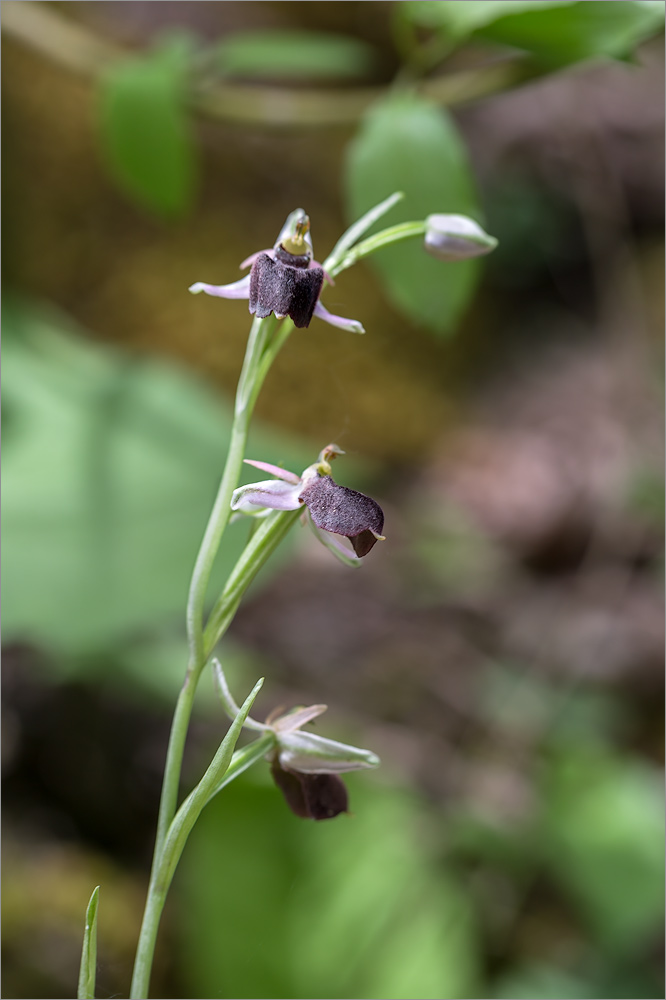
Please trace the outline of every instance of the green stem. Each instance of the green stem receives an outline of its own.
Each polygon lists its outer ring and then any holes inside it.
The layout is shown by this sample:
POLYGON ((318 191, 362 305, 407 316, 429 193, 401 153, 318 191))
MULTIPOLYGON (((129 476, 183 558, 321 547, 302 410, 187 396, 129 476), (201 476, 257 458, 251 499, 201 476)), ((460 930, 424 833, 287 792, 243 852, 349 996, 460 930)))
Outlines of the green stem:
POLYGON ((291 319, 285 318, 280 325, 272 338, 266 341, 263 353, 257 367, 257 375, 255 385, 251 399, 251 404, 253 407, 264 380, 277 355, 295 327, 291 319))
MULTIPOLYGON (((203 614, 207 589, 213 564, 231 514, 230 503, 232 494, 237 485, 245 452, 250 421, 258 393, 271 364, 261 363, 267 348, 271 361, 294 326, 286 320, 273 339, 269 339, 275 325, 275 317, 253 320, 237 390, 229 448, 222 478, 194 568, 187 605, 187 627, 190 656, 185 678, 176 706, 169 739, 160 802, 155 846, 143 922, 135 962, 135 979, 146 986, 137 986, 141 995, 146 991, 153 959, 157 928, 167 891, 158 880, 168 834, 176 812, 183 756, 198 680, 212 650, 211 644, 204 646, 203 614)), ((253 572, 248 572, 248 561, 245 551, 239 561, 248 584, 275 546, 261 546, 252 548, 258 561, 253 572)), ((217 625, 217 641, 232 621, 243 591, 239 589, 234 605, 226 605, 224 620, 217 625)), ((239 579, 235 570, 230 579, 239 579)))
POLYGON ((267 734, 240 752, 235 768, 232 752, 250 708, 263 682, 259 681, 231 726, 203 777, 181 806, 170 827, 158 863, 153 867, 135 963, 130 993, 131 1000, 143 1000, 147 997, 157 934, 169 887, 189 834, 204 807, 217 791, 271 749, 275 739, 272 733, 267 734), (233 766, 233 773, 228 775, 233 766))
POLYGON ((213 651, 215 646, 228 627, 245 591, 260 569, 275 550, 302 512, 301 508, 294 511, 276 511, 267 516, 253 535, 239 559, 211 613, 204 632, 204 654, 207 661, 213 651))
POLYGON ((194 568, 189 594, 187 610, 187 627, 191 662, 198 671, 204 666, 202 637, 204 604, 211 571, 225 529, 231 515, 230 504, 231 496, 237 485, 244 456, 253 405, 266 372, 259 377, 258 367, 268 335, 274 324, 273 316, 266 319, 255 319, 252 324, 236 396, 232 429, 224 472, 194 568))

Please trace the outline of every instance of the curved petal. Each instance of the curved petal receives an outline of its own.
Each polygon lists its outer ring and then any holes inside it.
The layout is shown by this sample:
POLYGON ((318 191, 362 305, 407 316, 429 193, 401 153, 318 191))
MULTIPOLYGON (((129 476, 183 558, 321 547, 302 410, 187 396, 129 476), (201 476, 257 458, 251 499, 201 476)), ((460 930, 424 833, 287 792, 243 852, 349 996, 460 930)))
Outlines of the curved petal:
POLYGON ((291 732, 306 724, 322 714, 328 709, 326 705, 319 704, 294 710, 286 714, 279 717, 272 725, 273 731, 282 733, 291 732))
POLYGON ((232 299, 249 299, 250 289, 250 276, 248 275, 243 278, 233 283, 226 285, 218 286, 201 282, 197 282, 189 287, 189 291, 194 294, 202 292, 212 296, 221 297, 232 299))
POLYGON ((240 487, 233 492, 230 506, 232 510, 238 510, 252 513, 256 513, 256 507, 267 507, 279 510, 297 510, 303 502, 299 500, 300 484, 295 485, 277 480, 268 481, 250 484, 240 487))
POLYGON ((312 517, 308 517, 308 522, 313 532, 319 541, 340 561, 344 564, 353 567, 357 567, 361 565, 360 558, 348 549, 348 547, 334 534, 317 528, 311 518, 312 517))
POLYGON ((269 473, 289 483, 296 484, 300 482, 300 477, 294 473, 272 464, 254 460, 244 459, 244 463, 251 465, 261 470, 269 473))
POLYGON ((365 330, 361 323, 351 319, 347 319, 330 313, 319 300, 314 308, 314 315, 320 318, 331 325, 341 328, 353 333, 364 334, 365 330))
POLYGON ((239 266, 241 270, 242 269, 251 266, 254 262, 260 255, 265 254, 274 259, 275 257, 275 251, 272 249, 267 249, 265 250, 261 250, 254 253, 249 256, 244 260, 243 260, 239 266))
POLYGON ((283 768, 308 774, 341 773, 377 767, 380 762, 378 757, 370 751, 323 737, 313 733, 298 730, 291 732, 286 732, 278 734, 279 762, 283 768))

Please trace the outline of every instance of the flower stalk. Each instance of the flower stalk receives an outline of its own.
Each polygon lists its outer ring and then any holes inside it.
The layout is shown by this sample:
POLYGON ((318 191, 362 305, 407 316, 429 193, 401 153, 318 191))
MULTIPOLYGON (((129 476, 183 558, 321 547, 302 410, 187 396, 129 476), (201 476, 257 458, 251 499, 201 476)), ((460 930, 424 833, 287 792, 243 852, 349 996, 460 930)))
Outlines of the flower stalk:
MULTIPOLYGON (((259 723, 248 716, 263 681, 259 681, 240 709, 234 702, 217 661, 213 670, 221 701, 233 721, 205 774, 178 809, 178 797, 183 755, 197 684, 219 641, 228 628, 249 585, 299 517, 306 519, 321 542, 348 564, 356 565, 383 536, 384 513, 373 499, 333 481, 329 462, 342 451, 330 444, 300 476, 264 462, 244 459, 248 433, 256 400, 273 361, 295 327, 307 327, 313 316, 349 332, 364 333, 361 322, 330 314, 320 302, 321 290, 334 276, 377 249, 406 238, 429 236, 428 221, 402 223, 360 241, 369 228, 403 196, 398 192, 367 213, 344 234, 322 267, 313 258, 308 216, 300 208, 290 214, 273 248, 252 254, 241 266, 252 266, 245 278, 224 286, 196 283, 189 290, 225 298, 247 298, 253 318, 236 394, 231 435, 223 475, 193 570, 186 611, 189 657, 183 685, 177 701, 168 744, 152 866, 130 993, 132 1000, 147 998, 157 933, 169 886, 188 836, 204 806, 232 780, 257 761, 268 757, 273 775, 290 808, 298 815, 313 820, 326 820, 347 811, 347 792, 340 774, 380 764, 374 753, 301 730, 327 706, 318 705, 298 709, 272 722, 259 723), (233 510, 254 519, 254 530, 205 622, 204 612, 212 568, 233 510), (243 460, 273 475, 274 479, 237 488, 243 460), (235 752, 236 742, 243 727, 260 733, 253 743, 235 752)), ((450 253, 450 225, 442 231, 442 216, 437 216, 436 249, 447 239, 445 253, 450 253)))

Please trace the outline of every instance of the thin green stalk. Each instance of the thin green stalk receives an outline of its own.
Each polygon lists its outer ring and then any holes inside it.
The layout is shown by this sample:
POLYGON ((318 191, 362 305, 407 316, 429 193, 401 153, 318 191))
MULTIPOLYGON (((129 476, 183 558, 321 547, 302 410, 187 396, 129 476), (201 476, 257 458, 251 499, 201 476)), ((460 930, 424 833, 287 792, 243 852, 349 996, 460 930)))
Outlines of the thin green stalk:
POLYGON ((267 341, 261 358, 258 365, 256 382, 252 398, 252 405, 254 405, 262 384, 267 374, 277 355, 295 327, 293 323, 290 319, 286 318, 280 325, 272 338, 267 341))
POLYGON ((359 260, 388 245, 407 239, 425 235, 426 229, 426 221, 412 221, 398 224, 368 238, 352 247, 332 268, 330 272, 333 277, 355 264, 359 260))
POLYGON ((274 324, 273 317, 253 320, 237 390, 229 449, 223 475, 195 565, 189 593, 187 611, 187 627, 192 669, 202 669, 202 649, 203 613, 207 588, 213 564, 225 529, 229 521, 231 496, 237 485, 244 456, 253 404, 258 390, 258 367, 267 337, 274 324))
POLYGON ((207 660, 212 653, 215 646, 228 626, 245 591, 258 572, 302 513, 300 508, 294 511, 276 511, 267 516, 253 535, 239 559, 210 615, 204 634, 204 654, 207 660))
POLYGON ((259 390, 269 369, 260 365, 266 344, 275 325, 275 317, 253 320, 237 389, 230 443, 224 471, 215 501, 196 561, 191 581, 186 615, 190 657, 185 679, 178 699, 169 740, 159 812, 154 861, 159 855, 168 829, 176 810, 179 782, 186 737, 198 680, 207 660, 203 647, 203 612, 207 588, 214 561, 231 514, 230 505, 231 495, 237 486, 245 450, 250 420, 259 390))
MULTIPOLYGON (((270 336, 275 326, 275 317, 253 320, 237 390, 229 448, 223 474, 215 501, 196 561, 188 597, 187 624, 190 658, 173 717, 164 772, 151 874, 135 968, 140 970, 140 981, 147 981, 152 963, 157 929, 166 894, 157 881, 169 830, 175 817, 184 749, 198 680, 213 647, 204 645, 203 614, 207 589, 213 564, 231 514, 230 503, 232 494, 237 485, 245 452, 250 421, 258 393, 271 364, 261 363, 268 344, 271 362, 294 325, 286 320, 271 343, 270 336)), ((258 546, 251 548, 259 562, 249 575, 245 553, 240 558, 248 584, 275 546, 258 546)), ((242 594, 242 587, 234 604, 225 606, 224 621, 217 623, 217 639, 223 634, 233 618, 242 594)), ((275 541, 275 545, 285 535, 284 530, 275 541)))
POLYGON ((165 838, 176 808, 184 748, 198 679, 200 671, 193 671, 189 665, 176 704, 169 739, 161 794, 153 862, 154 868, 161 853, 165 838))
POLYGON ((168 890, 188 836, 202 810, 224 778, 232 761, 234 748, 251 707, 263 683, 263 679, 257 683, 234 720, 203 777, 182 805, 170 826, 158 863, 153 868, 137 950, 130 994, 131 1000, 143 1000, 147 997, 157 934, 168 890))

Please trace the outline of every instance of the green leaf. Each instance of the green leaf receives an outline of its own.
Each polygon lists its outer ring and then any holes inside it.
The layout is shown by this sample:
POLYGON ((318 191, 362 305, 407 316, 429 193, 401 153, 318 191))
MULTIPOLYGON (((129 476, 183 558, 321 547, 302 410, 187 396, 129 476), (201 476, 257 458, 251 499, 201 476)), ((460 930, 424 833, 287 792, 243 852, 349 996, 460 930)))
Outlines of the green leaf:
POLYGON ((664 22, 664 5, 624 0, 594 0, 584 0, 573 4, 507 15, 483 26, 478 33, 481 37, 527 51, 548 68, 555 68, 570 63, 598 57, 622 58, 628 56, 641 41, 660 30, 664 22))
POLYGON ((229 76, 247 76, 255 78, 344 78, 366 76, 372 73, 378 62, 376 50, 370 45, 359 39, 342 35, 316 31, 266 30, 243 32, 227 36, 216 47, 216 63, 223 73, 229 76))
POLYGON ((614 0, 608 3, 603 0, 575 2, 568 0, 451 0, 446 2, 420 2, 401 4, 401 14, 420 26, 438 29, 448 38, 458 41, 472 34, 528 52, 544 65, 551 68, 590 58, 602 56, 620 58, 629 55, 638 43, 660 29, 664 21, 664 3, 660 0, 614 0))
POLYGON ((541 1000, 590 1000, 603 994, 597 992, 592 992, 590 988, 591 984, 582 976, 572 974, 565 969, 534 961, 527 961, 510 970, 502 976, 493 996, 500 1000, 533 1000, 537 997, 541 1000))
MULTIPOLYGON (((103 669, 103 660, 83 656, 175 622, 182 628, 188 582, 222 470, 231 416, 212 389, 199 379, 165 363, 102 347, 71 332, 63 318, 19 303, 4 305, 4 471, 2 568, 6 582, 4 624, 6 641, 33 641, 61 656, 69 669, 103 669)), ((249 454, 300 470, 312 460, 312 448, 259 430, 250 443, 249 454)), ((219 590, 244 547, 248 525, 231 525, 211 581, 210 598, 219 590)), ((290 544, 288 539, 261 574, 279 564, 290 544)))
POLYGON ((457 39, 465 37, 484 25, 491 23, 510 13, 525 12, 529 10, 571 5, 574 0, 473 0, 449 0, 445 3, 434 0, 415 0, 415 2, 403 2, 401 6, 403 15, 413 22, 421 26, 442 28, 447 34, 457 39))
POLYGON ((195 150, 188 126, 186 108, 187 76, 191 47, 182 40, 175 40, 140 57, 128 59, 112 66, 100 76, 98 101, 101 147, 107 167, 121 189, 141 206, 168 220, 186 214, 193 200, 196 176, 195 150))
POLYGON ((544 845, 550 866, 565 889, 574 900, 602 945, 614 954, 630 955, 639 952, 652 935, 657 936, 663 916, 664 892, 664 794, 661 774, 642 760, 579 751, 566 755, 554 765, 548 790, 548 807, 539 841, 544 845))
MULTIPOLYGON (((348 150, 346 181, 348 215, 353 219, 369 209, 379 200, 397 190, 405 191, 405 197, 391 212, 396 222, 425 218, 432 213, 443 212, 466 214, 478 220, 480 215, 465 147, 451 118, 433 103, 412 93, 400 93, 375 104, 363 122, 359 133, 348 150)), ((381 278, 388 298, 409 317, 436 332, 450 331, 467 304, 475 286, 480 269, 477 260, 446 264, 433 259, 424 251, 422 239, 414 239, 382 250, 373 255, 371 263, 381 278)))
POLYGON ((292 816, 273 785, 259 784, 261 769, 256 767, 246 779, 239 779, 205 810, 197 824, 175 888, 181 895, 181 938, 192 996, 215 996, 223 980, 225 995, 237 997, 308 997, 427 998, 484 996, 476 979, 479 955, 471 909, 454 871, 435 855, 444 831, 419 799, 396 789, 381 789, 367 779, 345 779, 350 786, 353 816, 315 824, 292 816))
POLYGON ((77 995, 77 1000, 93 1000, 95 992, 97 949, 97 913, 100 887, 98 885, 93 891, 87 908, 81 959, 77 995))

